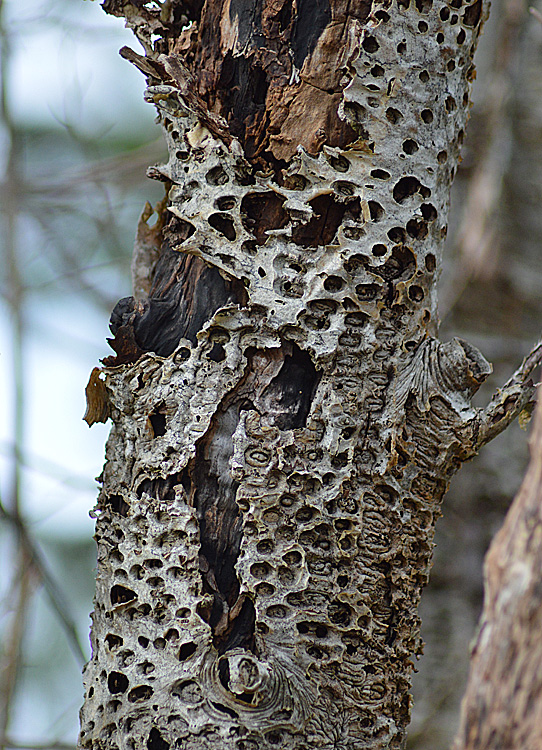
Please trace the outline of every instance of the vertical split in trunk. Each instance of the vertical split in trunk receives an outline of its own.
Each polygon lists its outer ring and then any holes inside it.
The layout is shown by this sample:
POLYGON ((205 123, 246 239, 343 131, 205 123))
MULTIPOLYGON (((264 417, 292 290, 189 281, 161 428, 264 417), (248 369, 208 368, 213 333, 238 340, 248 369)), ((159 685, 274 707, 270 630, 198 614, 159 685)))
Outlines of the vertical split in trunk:
POLYGON ((150 175, 167 183, 167 197, 153 253, 140 253, 134 278, 153 280, 132 300, 123 300, 112 321, 114 356, 106 360, 105 379, 113 425, 97 510, 98 578, 92 634, 93 656, 85 671, 86 700, 82 712, 81 748, 163 748, 239 750, 402 747, 409 717, 411 661, 421 651, 417 604, 429 570, 434 522, 449 479, 477 442, 478 416, 469 399, 491 369, 475 348, 457 339, 442 345, 436 338, 435 280, 445 233, 449 193, 467 118, 473 54, 482 16, 482 2, 360 2, 287 0, 171 2, 154 11, 152 3, 105 0, 105 9, 125 17, 145 46, 147 57, 123 51, 148 77, 147 100, 155 104, 169 148, 169 163, 152 167, 150 175))

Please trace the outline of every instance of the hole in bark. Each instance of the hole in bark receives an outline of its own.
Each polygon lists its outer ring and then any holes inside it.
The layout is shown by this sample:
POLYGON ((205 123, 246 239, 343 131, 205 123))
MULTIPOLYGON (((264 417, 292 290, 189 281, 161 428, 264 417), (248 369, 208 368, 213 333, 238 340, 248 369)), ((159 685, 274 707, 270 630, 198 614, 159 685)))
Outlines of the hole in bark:
POLYGON ((287 617, 288 612, 287 608, 281 605, 273 605, 268 607, 266 613, 268 617, 275 619, 283 619, 287 617))
POLYGON ((436 259, 434 255, 430 253, 426 256, 425 260, 425 264, 427 271, 431 273, 435 270, 436 266, 436 259))
POLYGON ((268 583, 264 582, 256 585, 255 589, 258 595, 264 597, 272 596, 276 590, 274 586, 268 583))
POLYGON ((401 227, 394 227, 389 230, 387 234, 391 241, 398 244, 406 242, 406 231, 401 227))
POLYGON ((346 172, 350 169, 350 164, 349 160, 342 156, 335 156, 331 154, 326 154, 326 158, 333 169, 340 172, 346 172))
POLYGON ((415 4, 417 9, 420 13, 425 14, 429 13, 432 8, 433 0, 415 0, 415 4))
POLYGON ((412 176, 405 176, 396 183, 393 189, 393 195, 394 199, 397 203, 402 204, 407 199, 418 193, 422 194, 428 190, 428 189, 424 187, 416 177, 412 176))
POLYGON ((149 420, 151 424, 153 432, 153 437, 157 437, 162 436, 166 433, 166 419, 165 415, 157 410, 163 407, 163 405, 160 406, 156 407, 154 412, 149 415, 149 420))
POLYGON ((424 298, 424 293, 422 287, 415 285, 409 286, 408 294, 409 298, 413 301, 417 302, 421 302, 424 298))
POLYGON ((390 256, 383 266, 378 269, 378 273, 387 280, 392 280, 400 277, 409 278, 413 275, 415 268, 415 258, 412 252, 406 246, 397 245, 392 250, 391 258, 390 256))
POLYGON ((222 166, 216 166, 207 172, 206 177, 206 181, 211 185, 215 186, 222 185, 226 184, 229 180, 229 178, 222 166))
POLYGON ((466 8, 464 12, 463 18, 463 22, 465 26, 470 27, 475 27, 479 23, 481 15, 482 5, 482 0, 477 0, 466 8))
POLYGON ((427 32, 428 28, 428 24, 424 21, 420 21, 418 24, 418 28, 421 34, 427 32))
POLYGON ((451 96, 448 96, 445 101, 445 107, 447 112, 449 113, 453 112, 456 108, 456 103, 455 99, 451 96))
POLYGON ((121 495, 115 494, 113 495, 106 496, 104 504, 105 506, 109 506, 114 512, 126 518, 129 510, 129 505, 124 499, 121 495))
POLYGON ((306 523, 310 521, 314 516, 314 512, 311 508, 307 507, 302 507, 296 514, 296 520, 300 523, 306 523))
POLYGON ((383 257, 387 252, 387 248, 384 244, 378 243, 380 244, 375 244, 372 248, 372 254, 377 257, 383 257))
POLYGON ((109 674, 108 679, 108 689, 110 693, 115 694, 124 693, 128 687, 129 681, 127 677, 124 674, 114 671, 109 674))
MULTIPOLYGON (((354 313, 350 313, 345 316, 345 325, 350 326, 356 327, 363 326, 368 322, 368 316, 361 312, 356 312, 354 313)), ((346 454, 339 454, 333 458, 332 462, 333 466, 338 467, 344 467, 348 461, 343 460, 343 457, 346 457, 346 454)))
POLYGON ((197 645, 192 642, 187 642, 181 646, 179 653, 179 661, 185 661, 191 657, 195 653, 197 649, 197 645))
POLYGON ((436 40, 438 44, 442 44, 444 41, 444 36, 442 33, 438 33, 436 37, 436 40))
POLYGON ((366 35, 362 43, 362 46, 365 51, 372 54, 378 50, 380 45, 377 41, 374 36, 366 35))
POLYGON ((407 46, 405 42, 402 42, 397 45, 397 50, 398 54, 403 54, 406 52, 407 48, 407 46))
POLYGON ((226 358, 226 354, 223 346, 219 343, 215 342, 211 350, 207 356, 208 359, 217 363, 222 361, 226 358))
POLYGON ((123 603, 137 599, 137 596, 135 592, 123 586, 119 585, 114 585, 110 592, 110 596, 111 604, 115 605, 123 603))
POLYGON ((455 70, 456 64, 454 60, 449 60, 446 67, 447 67, 448 72, 452 72, 455 70))
POLYGON ((313 398, 321 376, 317 371, 308 353, 303 351, 296 345, 292 343, 292 354, 285 357, 282 367, 278 374, 264 391, 263 397, 268 404, 268 413, 274 417, 275 424, 282 430, 296 429, 305 426, 313 398))
POLYGON ((264 244, 268 239, 267 231, 285 227, 288 222, 288 214, 283 208, 284 198, 279 196, 275 193, 270 191, 265 193, 249 193, 243 197, 241 204, 241 220, 245 229, 254 235, 258 244, 264 244))
POLYGON ((289 190, 296 190, 300 191, 305 189, 309 183, 307 179, 303 175, 297 174, 287 175, 284 180, 284 187, 289 190))
POLYGON ((426 222, 422 220, 416 219, 412 219, 407 222, 406 228, 409 235, 414 239, 422 240, 427 236, 428 230, 426 222))
POLYGON ((337 276, 331 275, 326 278, 323 284, 324 290, 332 292, 338 292, 343 288, 345 283, 343 279, 337 276))
POLYGON ((109 633, 105 638, 105 642, 107 643, 109 649, 112 650, 122 645, 123 645, 123 638, 117 635, 109 633))
POLYGON ((149 639, 143 636, 139 636, 141 637, 138 637, 138 642, 143 648, 147 648, 149 644, 149 639))
POLYGON ((216 213, 209 216, 209 224, 229 240, 232 241, 236 239, 236 233, 233 220, 228 215, 216 213))
POLYGON ((338 625, 346 626, 350 623, 352 611, 349 605, 334 599, 328 607, 328 615, 331 622, 338 625))
POLYGON ((211 701, 212 705, 219 711, 230 716, 232 718, 239 718, 238 713, 232 709, 222 704, 217 702, 211 701))
POLYGON ((425 220, 430 222, 434 221, 437 217, 437 212, 435 207, 431 204, 425 204, 425 203, 421 205, 421 209, 422 215, 425 220))
POLYGON ((383 218, 385 212, 383 207, 377 201, 369 200, 368 204, 371 220, 375 223, 379 221, 383 218))
POLYGON ((296 566, 300 564, 302 560, 302 556, 300 552, 296 550, 294 550, 284 554, 282 558, 288 565, 296 566))
POLYGON ((148 700, 152 695, 154 691, 152 687, 148 685, 141 685, 134 688, 129 692, 127 697, 129 702, 133 703, 135 702, 148 700))
POLYGON ((373 178, 381 180, 387 180, 391 177, 390 173, 382 169, 373 169, 375 170, 371 170, 370 174, 373 178))
POLYGON ((465 31, 462 29, 461 29, 457 36, 457 41, 458 45, 462 45, 464 43, 466 36, 465 31))
POLYGON ((378 285, 374 284, 361 284, 356 286, 356 293, 361 301, 369 301, 374 299, 377 295, 379 291, 378 285))
POLYGON ((271 567, 265 562, 260 563, 256 563, 252 564, 250 568, 250 572, 252 576, 258 579, 267 578, 271 571, 271 567))
POLYGON ((352 183, 347 181, 341 181, 339 180, 332 183, 332 186, 334 190, 342 195, 347 196, 353 196, 356 190, 356 186, 352 183))
POLYGON ((425 124, 431 124, 434 118, 433 112, 429 109, 423 109, 421 113, 421 118, 425 124))
POLYGON ((397 109, 392 107, 388 107, 386 111, 386 117, 388 121, 392 124, 396 124, 398 122, 403 118, 403 114, 397 109))
POLYGON ((234 208, 236 204, 236 200, 235 196, 222 196, 215 201, 216 208, 220 211, 228 211, 234 208))
POLYGON ((159 732, 156 728, 152 728, 147 741, 147 750, 169 750, 171 744, 164 740, 159 732))
POLYGON ((402 148, 404 152, 409 155, 416 153, 419 149, 418 143, 412 139, 408 139, 403 142, 402 148))
POLYGON ((446 150, 440 150, 437 155, 437 159, 440 164, 444 164, 447 160, 448 156, 446 150))
POLYGON ((373 77, 381 77, 384 75, 385 71, 383 67, 377 64, 372 67, 370 72, 373 77))
POLYGON ((333 194, 319 195, 309 202, 314 214, 306 224, 298 225, 293 229, 292 238, 296 244, 306 247, 315 247, 331 244, 342 221, 346 210, 346 204, 335 200, 333 194))

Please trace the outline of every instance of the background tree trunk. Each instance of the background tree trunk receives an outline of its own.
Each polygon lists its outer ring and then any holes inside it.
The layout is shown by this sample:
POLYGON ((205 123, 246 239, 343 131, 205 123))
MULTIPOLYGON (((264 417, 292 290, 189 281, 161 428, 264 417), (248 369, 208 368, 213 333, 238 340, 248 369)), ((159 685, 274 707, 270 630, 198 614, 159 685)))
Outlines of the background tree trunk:
POLYGON ((126 48, 121 52, 148 76, 147 99, 156 105, 169 148, 169 162, 149 170, 167 186, 154 228, 147 226, 150 210, 143 213, 134 254, 134 296, 120 301, 111 318, 115 355, 90 380, 88 421, 113 418, 97 509, 98 576, 92 634, 93 657, 85 669, 86 700, 81 715, 80 748, 236 748, 400 748, 409 718, 411 661, 420 651, 418 600, 429 570, 434 526, 444 491, 457 468, 513 419, 531 397, 528 362, 483 411, 472 408, 471 398, 491 368, 476 349, 458 338, 442 345, 436 338, 436 282, 446 225, 449 193, 467 118, 473 54, 483 17, 482 1, 373 3, 309 2, 171 2, 154 11, 144 3, 105 0, 106 11, 126 17, 146 50, 145 58, 126 48))
POLYGON ((542 403, 539 402, 531 442, 531 462, 523 483, 502 527, 492 543, 485 562, 485 601, 483 614, 473 653, 470 676, 462 708, 460 728, 455 746, 456 750, 481 750, 498 747, 536 748, 542 746, 542 722, 540 697, 542 690, 542 652, 540 648, 542 601, 540 579, 542 564, 542 403))
MULTIPOLYGON (((542 170, 540 140, 542 129, 541 90, 542 26, 529 14, 527 2, 505 0, 491 4, 491 17, 480 42, 473 112, 453 193, 451 216, 461 217, 469 196, 468 188, 476 182, 480 174, 488 175, 487 163, 501 162, 502 170, 485 182, 484 195, 491 197, 476 255, 456 240, 459 232, 478 223, 480 217, 472 214, 450 227, 438 308, 445 311, 439 334, 444 338, 454 334, 468 340, 481 349, 495 367, 490 384, 503 382, 540 334, 542 314, 542 266, 540 262, 540 203, 542 170), (497 119, 492 105, 496 98, 500 101, 497 119)), ((517 425, 511 426, 454 477, 446 497, 444 513, 436 528, 434 561, 428 586, 423 593, 420 608, 424 653, 413 679, 414 710, 409 732, 409 747, 413 750, 448 750, 458 729, 460 702, 465 690, 469 664, 468 643, 472 642, 483 605, 482 568, 488 545, 501 524, 524 475, 528 459, 526 435, 517 425)), ((486 382, 476 398, 489 398, 490 391, 486 382)))

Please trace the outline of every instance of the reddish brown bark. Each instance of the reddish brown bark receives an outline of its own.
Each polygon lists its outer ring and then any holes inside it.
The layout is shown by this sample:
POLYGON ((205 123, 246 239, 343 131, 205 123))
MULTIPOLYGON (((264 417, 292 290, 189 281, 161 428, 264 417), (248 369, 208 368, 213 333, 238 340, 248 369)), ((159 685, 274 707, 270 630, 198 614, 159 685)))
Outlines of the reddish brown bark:
POLYGON ((507 516, 504 524, 492 543, 485 562, 486 600, 480 628, 473 652, 470 677, 462 708, 461 726, 454 750, 493 750, 509 748, 531 750, 542 747, 542 450, 542 400, 539 400, 531 441, 531 462, 522 486, 507 516))

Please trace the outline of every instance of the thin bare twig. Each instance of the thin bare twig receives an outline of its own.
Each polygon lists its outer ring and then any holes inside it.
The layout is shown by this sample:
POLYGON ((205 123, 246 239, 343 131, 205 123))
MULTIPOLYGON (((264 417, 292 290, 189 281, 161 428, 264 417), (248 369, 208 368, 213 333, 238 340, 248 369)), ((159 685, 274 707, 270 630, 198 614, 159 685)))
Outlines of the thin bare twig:
POLYGON ((3 736, 6 732, 10 722, 12 701, 14 696, 18 677, 21 651, 29 602, 32 594, 32 571, 29 556, 25 550, 20 547, 19 554, 19 564, 15 574, 17 582, 17 598, 8 634, 5 640, 5 644, 2 656, 2 679, 0 683, 0 731, 3 736))
POLYGON ((49 571, 42 554, 36 543, 32 538, 24 522, 20 516, 15 516, 7 511, 0 500, 0 517, 9 522, 16 528, 22 546, 28 555, 31 564, 42 582, 51 604, 65 632, 72 651, 80 664, 84 664, 87 659, 78 637, 75 623, 70 613, 62 591, 49 571))

